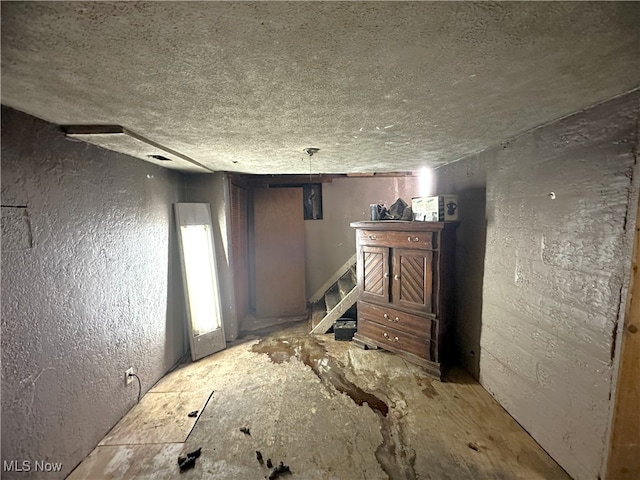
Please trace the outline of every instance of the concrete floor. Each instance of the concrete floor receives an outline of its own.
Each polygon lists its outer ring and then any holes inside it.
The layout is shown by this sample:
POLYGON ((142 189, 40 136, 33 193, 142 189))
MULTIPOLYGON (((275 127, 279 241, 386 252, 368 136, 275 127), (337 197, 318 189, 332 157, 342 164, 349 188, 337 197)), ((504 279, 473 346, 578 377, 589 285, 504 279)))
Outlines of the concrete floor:
POLYGON ((461 480, 500 479, 566 479, 570 478, 494 400, 466 372, 454 369, 443 383, 428 378, 421 369, 388 352, 359 350, 349 342, 336 342, 331 335, 310 337, 307 321, 238 340, 226 350, 195 363, 184 364, 160 380, 68 478, 73 480, 82 479, 179 478, 264 479, 271 471, 256 460, 256 450, 275 465, 282 460, 293 473, 280 478, 355 480, 376 479, 410 480, 415 479, 461 480), (178 454, 203 448, 194 468, 179 475, 178 454), (190 410, 200 410, 197 418, 186 417, 190 410), (250 435, 240 432, 240 427, 250 428, 250 435))

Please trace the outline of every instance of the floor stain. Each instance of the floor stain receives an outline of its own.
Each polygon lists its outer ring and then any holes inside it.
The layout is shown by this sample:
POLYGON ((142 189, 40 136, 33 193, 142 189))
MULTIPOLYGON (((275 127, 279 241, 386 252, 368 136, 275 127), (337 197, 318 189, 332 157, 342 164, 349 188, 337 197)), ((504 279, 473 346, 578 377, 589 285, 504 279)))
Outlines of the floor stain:
POLYGON ((428 398, 432 398, 438 394, 434 388, 432 384, 433 381, 428 380, 421 376, 415 375, 416 382, 424 395, 428 398))
MULTIPOLYGON (((415 465, 416 453, 412 448, 405 444, 401 427, 394 415, 389 415, 389 408, 386 402, 371 393, 365 391, 347 379, 343 372, 345 367, 334 359, 327 355, 326 348, 317 340, 310 336, 293 337, 285 338, 268 336, 251 347, 253 352, 268 355, 273 363, 283 363, 293 357, 310 367, 313 371, 324 384, 348 395, 356 404, 361 406, 366 403, 379 417, 383 442, 376 448, 375 455, 381 467, 390 478, 396 480, 416 480, 415 465)), ((430 384, 424 384, 424 393, 429 396, 437 394, 430 384)))
POLYGON ((378 397, 361 389, 346 378, 339 363, 326 354, 326 349, 315 339, 311 337, 304 337, 287 339, 268 337, 253 346, 252 351, 258 353, 267 354, 273 363, 282 363, 294 357, 310 367, 322 382, 349 396, 356 404, 361 406, 366 403, 374 412, 378 412, 385 418, 388 414, 388 405, 378 397))
POLYGON ((381 417, 381 433, 383 437, 383 441, 378 447, 375 452, 376 459, 389 478, 395 480, 417 480, 415 469, 416 451, 404 443, 401 427, 398 422, 392 420, 392 416, 388 418, 381 417))

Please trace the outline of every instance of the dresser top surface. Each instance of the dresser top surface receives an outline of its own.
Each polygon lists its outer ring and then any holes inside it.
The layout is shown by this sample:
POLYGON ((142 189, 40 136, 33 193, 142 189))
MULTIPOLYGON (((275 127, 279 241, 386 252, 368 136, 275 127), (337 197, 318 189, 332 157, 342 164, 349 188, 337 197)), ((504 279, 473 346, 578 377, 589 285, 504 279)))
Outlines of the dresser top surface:
POLYGON ((433 222, 413 221, 391 220, 383 220, 381 221, 361 221, 349 223, 351 227, 359 229, 375 230, 412 231, 439 231, 445 229, 455 229, 459 224, 459 222, 433 222))

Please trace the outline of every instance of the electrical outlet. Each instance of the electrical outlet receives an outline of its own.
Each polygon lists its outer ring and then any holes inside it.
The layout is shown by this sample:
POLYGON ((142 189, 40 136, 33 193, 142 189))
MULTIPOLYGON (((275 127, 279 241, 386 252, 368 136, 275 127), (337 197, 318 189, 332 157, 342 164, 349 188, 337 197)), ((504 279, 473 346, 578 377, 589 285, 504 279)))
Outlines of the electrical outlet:
POLYGON ((131 367, 125 371, 125 385, 128 385, 132 383, 133 382, 133 378, 131 375, 135 373, 133 367, 131 367))

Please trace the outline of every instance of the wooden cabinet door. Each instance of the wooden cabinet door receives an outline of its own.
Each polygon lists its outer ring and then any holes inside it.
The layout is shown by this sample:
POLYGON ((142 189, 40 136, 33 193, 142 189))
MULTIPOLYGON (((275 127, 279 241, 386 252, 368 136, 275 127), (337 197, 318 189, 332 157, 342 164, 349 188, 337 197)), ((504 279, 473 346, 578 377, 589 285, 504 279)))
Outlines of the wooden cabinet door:
POLYGON ((393 260, 392 302, 397 306, 426 313, 433 313, 433 251, 402 249, 394 249, 393 260))
POLYGON ((360 246, 359 253, 360 257, 357 262, 357 275, 361 300, 372 301, 378 303, 385 303, 389 302, 389 249, 385 247, 366 246, 360 246))

